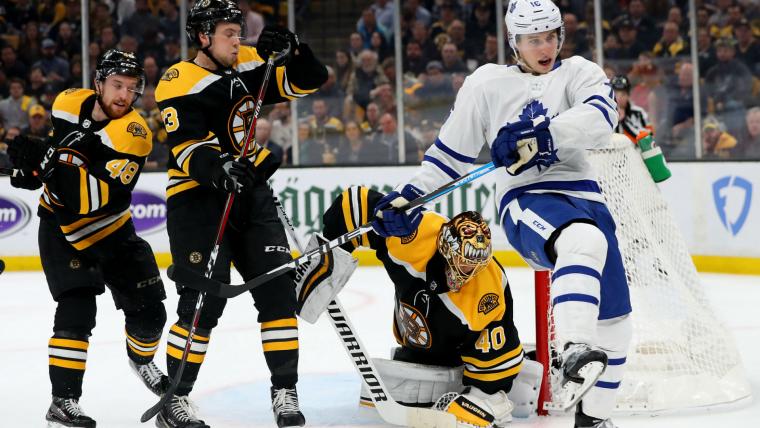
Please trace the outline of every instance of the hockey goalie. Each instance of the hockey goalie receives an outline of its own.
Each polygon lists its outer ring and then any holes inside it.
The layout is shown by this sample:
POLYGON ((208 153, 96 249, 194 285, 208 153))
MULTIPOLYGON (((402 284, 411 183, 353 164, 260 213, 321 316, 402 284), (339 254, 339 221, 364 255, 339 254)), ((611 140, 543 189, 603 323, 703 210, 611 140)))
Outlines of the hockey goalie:
MULTIPOLYGON (((344 285, 356 265, 349 253, 360 247, 373 248, 395 286, 393 333, 399 346, 393 349, 391 359, 372 359, 393 400, 408 406, 429 407, 456 415, 458 427, 502 427, 509 424, 513 415, 525 417, 533 412, 541 375, 541 365, 526 359, 512 317, 513 308, 510 289, 504 270, 492 256, 491 234, 488 226, 478 212, 466 211, 450 220, 434 212, 418 211, 421 221, 413 234, 402 238, 384 238, 374 233, 363 235, 297 272, 297 290, 301 317, 313 323, 344 285)), ((366 223, 375 206, 385 195, 363 187, 350 187, 339 196, 323 216, 325 239, 333 239, 366 223)), ((363 389, 360 403, 371 405, 369 394, 363 389)), ((310 246, 318 245, 314 239, 310 246)))

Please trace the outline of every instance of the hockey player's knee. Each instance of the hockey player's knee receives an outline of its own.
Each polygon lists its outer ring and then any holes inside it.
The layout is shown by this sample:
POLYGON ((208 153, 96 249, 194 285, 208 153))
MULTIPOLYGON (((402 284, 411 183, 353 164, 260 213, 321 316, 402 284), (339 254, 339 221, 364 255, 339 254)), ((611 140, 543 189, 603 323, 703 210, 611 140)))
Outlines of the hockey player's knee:
POLYGON ((555 271, 563 267, 576 265, 589 267, 595 270, 601 274, 605 263, 608 245, 607 240, 603 232, 595 225, 589 223, 577 222, 569 225, 561 231, 554 244, 554 249, 557 255, 555 271))
MULTIPOLYGON (((611 351, 607 353, 622 354, 626 354, 633 334, 633 325, 630 314, 624 316, 603 320, 599 320, 597 325, 598 341, 598 345, 602 348, 611 351)), ((612 354, 610 358, 616 358, 612 354)))
POLYGON ((58 297, 57 302, 57 306, 54 318, 54 331, 61 331, 74 332, 81 337, 89 337, 92 330, 95 326, 96 322, 96 296, 99 290, 90 288, 79 288, 67 292, 58 297))
POLYGON ((151 338, 160 336, 167 319, 166 311, 162 301, 156 301, 147 303, 138 308, 124 310, 125 316, 125 321, 128 333, 145 338, 151 338))
MULTIPOLYGON (((198 324, 200 328, 211 330, 217 325, 226 305, 227 299, 221 298, 211 295, 206 295, 198 324)), ((188 325, 192 324, 197 300, 198 292, 183 287, 177 308, 177 314, 179 317, 180 323, 188 325)))

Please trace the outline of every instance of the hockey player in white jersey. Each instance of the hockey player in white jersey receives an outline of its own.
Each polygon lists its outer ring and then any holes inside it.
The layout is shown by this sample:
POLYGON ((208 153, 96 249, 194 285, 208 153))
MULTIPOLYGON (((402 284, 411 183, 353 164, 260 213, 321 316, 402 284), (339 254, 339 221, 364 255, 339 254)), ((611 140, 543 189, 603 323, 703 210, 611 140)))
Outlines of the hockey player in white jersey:
POLYGON ((561 61, 557 58, 565 35, 559 9, 549 0, 511 0, 505 17, 510 45, 516 53, 518 64, 513 66, 486 64, 467 77, 435 144, 427 150, 420 168, 408 184, 389 194, 375 208, 375 231, 381 235, 405 236, 413 232, 421 217, 418 210, 401 211, 394 208, 467 172, 485 142, 490 144, 492 160, 497 167, 496 196, 501 222, 510 243, 533 268, 553 270, 551 290, 556 334, 564 349, 561 357, 563 381, 567 382, 564 404, 569 407, 576 403, 575 427, 615 427, 609 418, 621 379, 631 332, 629 291, 615 233, 615 224, 605 204, 593 170, 586 157, 586 150, 605 145, 609 140, 618 121, 617 108, 609 81, 599 66, 578 56, 561 61))

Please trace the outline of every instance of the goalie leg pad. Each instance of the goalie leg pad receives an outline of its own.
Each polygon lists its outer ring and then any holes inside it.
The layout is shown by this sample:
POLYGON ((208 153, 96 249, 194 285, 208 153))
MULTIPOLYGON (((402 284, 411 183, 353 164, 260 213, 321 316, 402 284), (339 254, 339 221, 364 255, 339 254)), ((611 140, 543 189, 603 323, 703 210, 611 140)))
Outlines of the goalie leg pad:
MULTIPOLYGON (((298 267, 295 272, 296 288, 298 303, 298 315, 306 321, 313 324, 326 309, 329 304, 343 288, 356 268, 359 261, 348 252, 340 248, 335 248, 329 253, 324 254, 298 267)), ((311 250, 328 240, 316 233, 311 238, 307 247, 306 252, 311 250)))
POLYGON ((527 418, 536 413, 538 396, 540 391, 543 375, 543 365, 537 362, 523 358, 523 365, 519 373, 513 382, 512 388, 507 394, 509 399, 514 405, 512 412, 513 416, 519 418, 527 418))
MULTIPOLYGON (((419 364, 376 358, 372 360, 379 374, 389 393, 394 400, 402 404, 418 407, 430 407, 445 393, 462 390, 462 367, 453 368, 419 364)), ((370 395, 363 383, 360 401, 364 406, 371 403, 370 395)))

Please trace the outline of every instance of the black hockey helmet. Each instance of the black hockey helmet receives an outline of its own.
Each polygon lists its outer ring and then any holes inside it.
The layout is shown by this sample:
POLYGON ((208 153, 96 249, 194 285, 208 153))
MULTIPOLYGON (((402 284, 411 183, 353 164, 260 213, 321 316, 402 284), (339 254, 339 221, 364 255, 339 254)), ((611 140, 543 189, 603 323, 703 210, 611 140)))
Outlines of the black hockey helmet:
POLYGON ((134 53, 115 49, 110 49, 101 56, 97 64, 95 74, 95 80, 102 83, 109 76, 115 74, 138 78, 138 85, 135 91, 137 96, 142 95, 145 84, 145 77, 143 67, 141 66, 134 53))
POLYGON ((213 33, 217 23, 222 22, 227 22, 239 24, 243 30, 244 26, 244 20, 242 12, 235 1, 231 0, 199 0, 193 6, 188 13, 186 27, 186 33, 193 43, 200 46, 200 41, 198 37, 199 33, 209 34, 213 33))
POLYGON ((620 90, 630 92, 631 86, 630 82, 627 76, 623 75, 619 75, 614 77, 611 81, 611 85, 614 90, 620 90))

